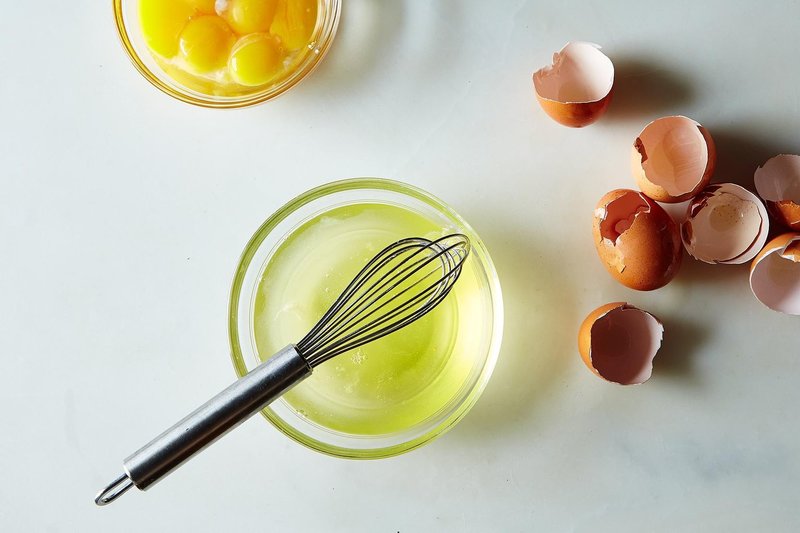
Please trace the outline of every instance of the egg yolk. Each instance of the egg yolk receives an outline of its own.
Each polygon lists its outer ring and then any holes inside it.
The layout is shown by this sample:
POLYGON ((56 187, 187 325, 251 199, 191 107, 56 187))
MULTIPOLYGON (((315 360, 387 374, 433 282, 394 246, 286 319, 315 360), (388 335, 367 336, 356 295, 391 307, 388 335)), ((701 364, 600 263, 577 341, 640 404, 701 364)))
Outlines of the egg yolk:
POLYGON ((270 30, 273 34, 279 37, 286 48, 296 50, 308 44, 316 23, 317 15, 317 0, 278 0, 278 6, 270 30))
POLYGON ((310 52, 309 45, 317 22, 318 12, 318 0, 139 0, 140 26, 148 47, 165 73, 176 82, 205 94, 224 95, 241 95, 245 88, 262 86, 297 68, 310 52))
POLYGON ((214 15, 207 15, 194 18, 187 23, 180 35, 179 46, 181 54, 192 69, 200 73, 212 72, 226 65, 229 51, 234 41, 235 37, 223 19, 214 15))
POLYGON ((215 5, 217 0, 183 0, 186 2, 192 7, 201 13, 208 14, 216 14, 215 5))
POLYGON ((229 67, 232 77, 237 83, 247 86, 255 86, 264 84, 271 80, 279 71, 282 65, 282 52, 276 39, 268 34, 259 33, 245 36, 238 41, 231 52, 229 67))
POLYGON ((228 0, 227 7, 225 8, 224 15, 229 24, 238 34, 243 35, 260 32, 268 32, 277 8, 277 0, 228 0))
POLYGON ((196 10, 189 3, 182 1, 154 0, 141 0, 139 6, 139 13, 143 34, 148 47, 154 52, 164 57, 171 57, 177 54, 179 36, 184 27, 196 10))

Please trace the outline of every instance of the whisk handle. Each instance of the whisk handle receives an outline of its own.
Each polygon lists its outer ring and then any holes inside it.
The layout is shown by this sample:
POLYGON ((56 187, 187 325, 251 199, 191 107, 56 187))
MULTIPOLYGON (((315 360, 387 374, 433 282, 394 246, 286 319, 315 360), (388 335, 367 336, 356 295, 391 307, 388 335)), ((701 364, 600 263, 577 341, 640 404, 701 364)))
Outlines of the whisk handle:
POLYGON ((96 503, 103 505, 109 503, 133 485, 143 490, 170 473, 186 461, 311 374, 311 368, 294 346, 290 345, 274 355, 127 458, 123 462, 125 474, 97 496, 96 503))

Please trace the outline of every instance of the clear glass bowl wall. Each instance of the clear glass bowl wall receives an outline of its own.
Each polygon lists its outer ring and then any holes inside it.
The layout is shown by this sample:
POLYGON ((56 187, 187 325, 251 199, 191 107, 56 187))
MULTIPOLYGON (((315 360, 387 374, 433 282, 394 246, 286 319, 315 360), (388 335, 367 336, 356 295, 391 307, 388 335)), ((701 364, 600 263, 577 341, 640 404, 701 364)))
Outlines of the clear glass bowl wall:
POLYGON ((480 289, 481 331, 471 337, 478 341, 468 347, 472 365, 468 377, 457 394, 432 417, 412 427, 387 435, 358 435, 342 433, 317 425, 298 413, 282 398, 262 411, 263 415, 282 432, 298 442, 320 452, 340 457, 365 459, 387 457, 408 451, 428 442, 445 432, 464 416, 481 394, 492 373, 499 352, 503 325, 503 308, 499 281, 489 254, 480 238, 464 219, 442 201, 420 189, 396 181, 363 178, 330 183, 302 194, 277 211, 261 226, 248 243, 238 265, 232 288, 229 311, 229 329, 234 367, 238 375, 243 375, 260 363, 253 330, 253 304, 263 268, 278 245, 300 224, 332 208, 352 203, 386 203, 412 210, 440 223, 445 228, 466 234, 471 240, 471 258, 476 267, 470 269, 480 289))

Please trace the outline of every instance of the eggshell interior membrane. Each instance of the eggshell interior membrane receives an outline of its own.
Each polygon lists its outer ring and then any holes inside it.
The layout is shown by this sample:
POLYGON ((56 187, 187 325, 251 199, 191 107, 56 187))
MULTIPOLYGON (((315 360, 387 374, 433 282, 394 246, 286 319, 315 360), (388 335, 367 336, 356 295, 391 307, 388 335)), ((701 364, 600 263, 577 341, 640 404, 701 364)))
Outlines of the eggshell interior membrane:
POLYGON ((677 197, 694 191, 704 178, 709 161, 709 151, 706 138, 703 134, 700 124, 693 120, 682 116, 673 116, 657 119, 644 128, 633 145, 638 154, 636 163, 641 165, 647 180, 653 184, 664 189, 670 196, 677 197))
POLYGON ((750 281, 751 289, 758 300, 771 309, 793 315, 800 315, 800 234, 785 234, 772 240, 757 257, 751 268, 750 281))
POLYGON ((607 239, 616 244, 618 238, 633 225, 633 223, 639 213, 646 213, 650 211, 650 206, 638 192, 630 191, 607 204, 600 223, 600 233, 603 238, 607 239))
POLYGON ((652 373, 652 361, 661 345, 664 329, 662 325, 653 315, 632 306, 625 305, 611 310, 596 320, 591 327, 591 343, 590 354, 592 366, 603 379, 625 385, 640 384, 649 379, 652 373))
POLYGON ((614 68, 611 60, 600 51, 599 45, 586 42, 571 42, 553 55, 553 64, 542 68, 534 73, 533 78, 535 90, 540 97, 564 103, 583 103, 599 101, 608 95, 613 85, 614 75, 614 68))
POLYGON ((738 185, 728 183, 708 187, 689 204, 687 220, 683 223, 681 233, 684 244, 688 252, 697 259, 709 263, 724 263, 739 264, 751 260, 761 249, 766 241, 768 230, 768 216, 765 208, 757 197, 738 185))
POLYGON ((795 230, 800 230, 800 156, 783 154, 773 157, 756 170, 754 178, 756 190, 761 197, 768 202, 768 206, 777 220, 795 230))
POLYGON ((775 201, 788 200, 800 204, 800 155, 783 155, 774 156, 756 170, 754 178, 755 186, 758 193, 764 200, 775 201))

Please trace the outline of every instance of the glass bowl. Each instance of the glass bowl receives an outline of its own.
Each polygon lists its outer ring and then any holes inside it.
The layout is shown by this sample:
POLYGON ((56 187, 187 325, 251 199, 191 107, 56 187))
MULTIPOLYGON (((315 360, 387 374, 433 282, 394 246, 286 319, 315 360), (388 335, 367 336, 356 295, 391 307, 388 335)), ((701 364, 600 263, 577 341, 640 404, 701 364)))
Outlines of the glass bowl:
POLYGON ((234 368, 241 377, 261 362, 256 341, 254 312, 257 292, 266 268, 276 250, 303 224, 337 208, 358 209, 358 204, 378 204, 396 207, 424 216, 448 232, 458 231, 468 236, 471 242, 470 269, 465 268, 455 290, 448 298, 457 298, 459 284, 469 284, 468 310, 479 313, 479 317, 472 316, 467 328, 459 318, 453 326, 456 336, 463 335, 468 341, 451 345, 451 351, 459 350, 459 360, 467 361, 456 387, 448 388, 454 392, 438 405, 431 407, 435 412, 423 420, 386 434, 358 434, 335 430, 308 419, 302 409, 297 410, 284 398, 280 398, 262 411, 267 420, 292 439, 317 451, 339 457, 364 459, 389 457, 414 449, 444 433, 464 416, 480 396, 494 368, 500 347, 503 325, 503 310, 500 284, 488 252, 478 235, 455 211, 440 200, 424 191, 403 183, 383 179, 361 178, 332 182, 304 193, 281 208, 264 222, 247 244, 235 273, 229 305, 229 331, 234 368))
POLYGON ((184 102, 204 107, 215 108, 236 108, 254 105, 279 96, 296 85, 310 73, 322 59, 327 52, 334 38, 340 17, 341 0, 318 0, 318 17, 308 49, 285 75, 278 77, 275 81, 263 86, 243 88, 236 94, 213 94, 214 84, 210 82, 206 85, 207 91, 198 90, 178 81, 167 73, 152 56, 145 42, 139 19, 139 0, 113 0, 114 15, 119 36, 126 51, 137 70, 152 84, 165 93, 184 102))

